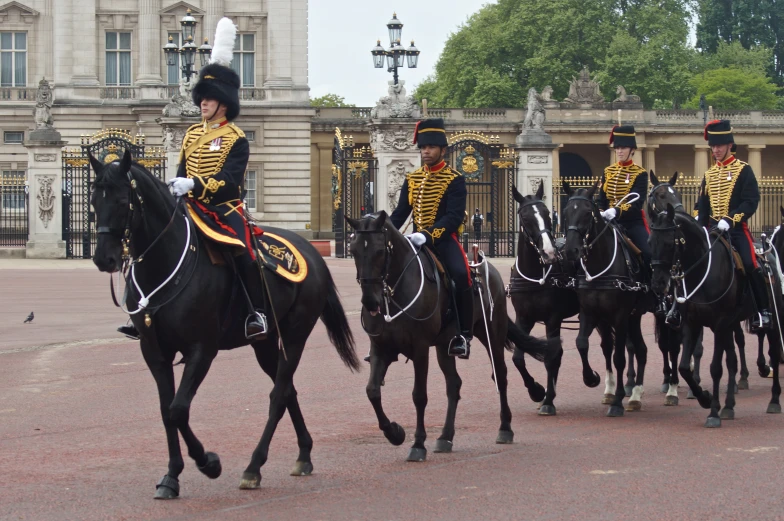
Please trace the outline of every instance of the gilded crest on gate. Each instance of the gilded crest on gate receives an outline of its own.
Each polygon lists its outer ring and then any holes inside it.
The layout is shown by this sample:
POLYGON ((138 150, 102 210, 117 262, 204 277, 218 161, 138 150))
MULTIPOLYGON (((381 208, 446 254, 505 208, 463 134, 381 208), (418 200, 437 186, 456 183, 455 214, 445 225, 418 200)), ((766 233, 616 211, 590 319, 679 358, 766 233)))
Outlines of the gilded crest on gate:
POLYGON ((481 177, 484 170, 484 158, 476 153, 476 148, 469 144, 466 148, 461 151, 457 159, 457 170, 463 175, 467 181, 477 182, 481 177))

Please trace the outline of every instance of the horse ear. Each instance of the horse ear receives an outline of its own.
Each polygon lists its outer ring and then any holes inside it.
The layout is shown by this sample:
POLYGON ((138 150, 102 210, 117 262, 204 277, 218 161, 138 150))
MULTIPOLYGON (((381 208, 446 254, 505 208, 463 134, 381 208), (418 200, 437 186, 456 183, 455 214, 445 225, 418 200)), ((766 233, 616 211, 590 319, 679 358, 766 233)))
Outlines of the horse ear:
POLYGON ((679 175, 679 171, 675 171, 673 175, 670 179, 669 183, 671 186, 675 186, 676 183, 679 175))
POLYGON ((572 195, 572 190, 569 184, 566 180, 562 180, 562 190, 565 195, 570 196, 572 195))
POLYGON ((104 166, 100 161, 93 156, 91 152, 88 152, 88 155, 91 166, 97 177, 100 177, 102 174, 104 166))
POLYGON ((376 230, 380 230, 383 228, 388 216, 386 212, 382 210, 377 217, 374 222, 374 227, 376 230))
POLYGON ((782 218, 783 220, 784 218, 784 206, 780 206, 780 211, 782 218))
POLYGON ((523 197, 516 188, 516 186, 512 184, 512 193, 514 200, 521 204, 523 203, 523 197))
POLYGON ((673 221, 675 212, 674 208, 671 203, 667 203, 666 215, 668 220, 673 221))
POLYGON ((536 199, 542 200, 544 193, 544 181, 540 179, 540 183, 535 195, 536 199))
POLYGON ((592 185, 588 190, 586 193, 586 197, 590 198, 588 199, 593 199, 597 189, 598 189, 599 183, 601 181, 598 181, 592 185))
POLYGON ((656 187, 659 183, 658 179, 655 174, 653 170, 650 170, 649 174, 649 178, 652 186, 656 187))
POLYGON ((130 149, 126 148, 122 159, 120 165, 121 172, 124 173, 128 172, 130 169, 132 161, 132 157, 130 149))
POLYGON ((347 216, 343 216, 348 224, 349 224, 351 228, 355 230, 359 228, 360 222, 358 219, 354 219, 347 216))

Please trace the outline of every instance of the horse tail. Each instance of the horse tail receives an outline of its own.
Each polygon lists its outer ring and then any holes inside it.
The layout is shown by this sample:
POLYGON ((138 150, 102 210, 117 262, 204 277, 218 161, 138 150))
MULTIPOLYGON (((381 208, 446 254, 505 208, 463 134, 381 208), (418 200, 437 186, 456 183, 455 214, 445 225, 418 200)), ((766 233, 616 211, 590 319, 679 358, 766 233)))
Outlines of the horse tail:
POLYGON ((537 338, 527 334, 518 326, 513 322, 509 320, 505 345, 510 351, 513 344, 522 352, 541 362, 549 361, 555 354, 556 348, 561 342, 560 338, 546 339, 537 338))
POLYGON ((327 272, 329 279, 329 289, 327 295, 327 301, 320 317, 326 327, 329 339, 336 349, 343 363, 353 371, 359 371, 360 365, 355 349, 355 343, 353 335, 349 325, 334 282, 331 274, 327 272))

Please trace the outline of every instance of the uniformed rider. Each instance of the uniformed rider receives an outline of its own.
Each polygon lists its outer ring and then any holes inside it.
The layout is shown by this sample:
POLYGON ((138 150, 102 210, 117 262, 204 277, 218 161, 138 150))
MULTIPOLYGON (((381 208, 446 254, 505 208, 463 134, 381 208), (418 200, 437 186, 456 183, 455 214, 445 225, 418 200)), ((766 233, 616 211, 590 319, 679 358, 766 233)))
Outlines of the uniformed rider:
POLYGON ((458 231, 465 217, 467 192, 464 177, 447 165, 444 159, 448 144, 443 119, 428 119, 417 123, 414 133, 414 144, 418 145, 424 166, 406 175, 398 203, 390 218, 394 226, 400 229, 413 211, 414 232, 408 238, 417 248, 425 245, 433 248, 445 266, 455 284, 459 333, 450 341, 449 354, 465 359, 469 358, 474 318, 474 305, 472 285, 467 258, 458 238, 458 231))
POLYGON ((628 237, 641 252, 645 271, 649 269, 651 256, 648 244, 649 230, 643 208, 648 186, 648 174, 646 170, 634 163, 633 156, 637 148, 635 130, 631 125, 616 126, 611 130, 609 142, 614 148, 617 162, 605 168, 601 181, 598 202, 601 214, 607 222, 614 220, 623 226, 628 237))
POLYGON ((767 290, 762 270, 758 265, 747 221, 755 212, 761 199, 756 177, 750 165, 734 157, 735 147, 730 120, 713 120, 705 126, 703 137, 708 141, 715 163, 705 174, 700 189, 698 203, 698 221, 704 226, 715 226, 720 230, 729 234, 731 242, 740 255, 745 269, 757 308, 758 314, 753 317, 751 327, 752 331, 768 329, 771 323, 767 290))

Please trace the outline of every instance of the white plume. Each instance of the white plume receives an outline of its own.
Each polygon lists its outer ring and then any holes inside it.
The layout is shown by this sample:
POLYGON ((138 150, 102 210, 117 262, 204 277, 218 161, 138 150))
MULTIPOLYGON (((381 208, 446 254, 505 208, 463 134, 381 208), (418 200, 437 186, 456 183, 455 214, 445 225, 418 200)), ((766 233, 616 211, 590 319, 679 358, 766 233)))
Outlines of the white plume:
POLYGON ((237 32, 237 28, 233 22, 228 17, 222 17, 217 24, 216 32, 210 62, 229 67, 233 57, 233 51, 237 32))

